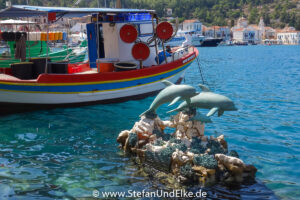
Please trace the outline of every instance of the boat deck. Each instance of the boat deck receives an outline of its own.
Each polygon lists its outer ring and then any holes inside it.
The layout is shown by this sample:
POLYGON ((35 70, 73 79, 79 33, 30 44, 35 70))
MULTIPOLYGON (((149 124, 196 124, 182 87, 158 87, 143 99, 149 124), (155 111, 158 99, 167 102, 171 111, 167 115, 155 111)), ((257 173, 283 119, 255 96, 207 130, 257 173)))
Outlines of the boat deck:
POLYGON ((10 75, 5 74, 1 74, 0 72, 0 80, 16 81, 22 80, 20 79, 10 75))

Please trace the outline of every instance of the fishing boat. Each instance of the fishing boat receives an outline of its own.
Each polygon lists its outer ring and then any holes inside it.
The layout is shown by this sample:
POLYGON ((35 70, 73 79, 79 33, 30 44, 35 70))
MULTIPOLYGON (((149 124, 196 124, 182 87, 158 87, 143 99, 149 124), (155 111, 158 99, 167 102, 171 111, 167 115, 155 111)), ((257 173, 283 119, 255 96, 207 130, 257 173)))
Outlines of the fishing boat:
POLYGON ((91 23, 87 23, 88 63, 53 63, 46 59, 43 66, 39 65, 38 75, 34 79, 30 76, 35 70, 38 64, 33 62, 17 63, 0 75, 0 110, 1 114, 34 109, 86 105, 100 103, 112 103, 143 98, 155 94, 165 87, 161 80, 167 80, 173 83, 180 83, 184 76, 185 71, 198 55, 198 50, 190 45, 183 48, 179 47, 170 51, 165 50, 164 42, 173 36, 174 32, 172 25, 167 22, 160 22, 154 10, 136 9, 98 8, 80 8, 48 7, 15 5, 0 11, 0 17, 19 17, 46 16, 48 20, 47 25, 62 17, 79 17, 91 15, 91 23), (162 43, 163 50, 158 50, 158 40, 162 43), (27 78, 20 78, 25 74, 27 78))

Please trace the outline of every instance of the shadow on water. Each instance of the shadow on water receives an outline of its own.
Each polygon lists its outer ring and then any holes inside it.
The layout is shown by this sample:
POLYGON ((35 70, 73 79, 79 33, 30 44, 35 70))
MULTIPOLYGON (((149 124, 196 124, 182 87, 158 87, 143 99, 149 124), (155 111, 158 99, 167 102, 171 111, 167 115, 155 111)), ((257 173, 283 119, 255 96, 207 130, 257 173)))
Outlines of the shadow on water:
MULTIPOLYGON (((140 114, 146 109, 154 97, 150 97, 139 101, 131 101, 119 104, 101 105, 73 108, 46 110, 0 117, 0 199, 68 199, 91 198, 94 189, 109 192, 125 192, 129 190, 142 191, 155 191, 166 186, 152 179, 146 174, 141 172, 135 164, 118 149, 116 138, 120 131, 131 128, 140 114)), ((299 137, 300 125, 295 116, 299 115, 299 82, 298 78, 300 73, 299 57, 293 56, 298 47, 257 47, 200 48, 200 57, 207 82, 213 91, 226 95, 235 101, 240 111, 226 113, 221 117, 212 117, 213 123, 206 126, 206 135, 216 136, 224 134, 229 146, 229 150, 236 150, 245 162, 254 165, 258 168, 257 178, 258 182, 252 185, 243 185, 238 188, 229 188, 219 185, 202 189, 208 192, 208 199, 274 199, 278 196, 283 199, 297 199, 300 195, 299 191, 300 165, 299 137), (211 58, 215 58, 214 62, 210 62, 211 58)), ((186 83, 197 86, 201 81, 195 61, 186 74, 186 83)), ((170 108, 164 106, 159 109, 159 116, 163 119, 168 119, 166 112, 170 108)), ((187 189, 194 192, 201 189, 195 186, 187 189)))

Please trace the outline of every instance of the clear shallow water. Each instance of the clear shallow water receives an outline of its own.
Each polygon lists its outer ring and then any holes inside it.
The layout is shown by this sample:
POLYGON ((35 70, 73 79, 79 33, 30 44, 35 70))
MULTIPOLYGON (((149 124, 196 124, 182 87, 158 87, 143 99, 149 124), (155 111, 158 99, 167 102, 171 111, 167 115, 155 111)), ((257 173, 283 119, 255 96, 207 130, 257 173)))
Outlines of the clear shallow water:
MULTIPOLYGON (((116 137, 121 130, 130 129, 139 116, 154 99, 151 97, 140 101, 130 101, 122 104, 102 105, 68 109, 59 109, 12 115, 0 118, 0 199, 58 199, 62 198, 73 199, 80 197, 91 197, 93 188, 102 191, 126 191, 132 189, 139 191, 145 189, 151 191, 165 187, 139 171, 132 161, 117 148, 116 137)), ((207 125, 206 134, 217 136, 224 133, 230 149, 235 149, 246 163, 253 164, 258 168, 257 178, 260 183, 250 186, 243 186, 239 189, 230 190, 220 186, 206 189, 212 199, 274 199, 275 197, 262 183, 274 191, 276 195, 283 199, 300 199, 300 135, 300 125, 299 121, 300 105, 300 46, 249 46, 247 47, 234 47, 200 48, 200 61, 203 67, 205 76, 211 90, 226 95, 235 101, 239 111, 235 112, 227 112, 221 117, 212 117, 214 123, 207 125)), ((186 73, 186 83, 196 86, 201 81, 195 61, 186 73)), ((165 112, 169 108, 163 107, 158 111, 161 118, 167 119, 165 112)), ((189 190, 198 190, 195 186, 189 190)))

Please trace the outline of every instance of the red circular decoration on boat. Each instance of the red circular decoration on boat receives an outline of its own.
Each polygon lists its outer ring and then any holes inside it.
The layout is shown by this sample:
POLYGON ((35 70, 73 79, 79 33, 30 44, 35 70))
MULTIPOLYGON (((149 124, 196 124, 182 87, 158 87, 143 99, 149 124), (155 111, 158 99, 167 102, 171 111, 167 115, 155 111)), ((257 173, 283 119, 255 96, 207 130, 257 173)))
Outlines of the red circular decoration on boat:
POLYGON ((172 25, 168 22, 162 22, 158 24, 156 30, 157 37, 161 39, 162 40, 166 40, 170 38, 171 38, 171 37, 173 33, 173 29, 172 25))
POLYGON ((132 43, 137 39, 138 35, 138 33, 136 29, 133 25, 129 24, 125 24, 125 26, 124 24, 120 30, 120 36, 122 40, 123 41, 127 43, 132 43))
POLYGON ((145 43, 141 42, 137 43, 132 47, 132 57, 133 55, 134 59, 139 60, 145 60, 149 57, 150 53, 150 49, 149 48, 145 43))

